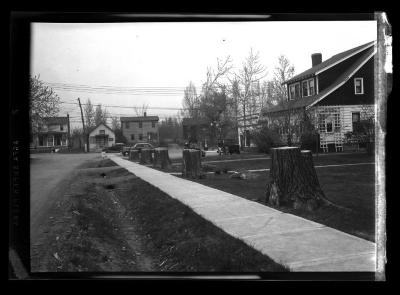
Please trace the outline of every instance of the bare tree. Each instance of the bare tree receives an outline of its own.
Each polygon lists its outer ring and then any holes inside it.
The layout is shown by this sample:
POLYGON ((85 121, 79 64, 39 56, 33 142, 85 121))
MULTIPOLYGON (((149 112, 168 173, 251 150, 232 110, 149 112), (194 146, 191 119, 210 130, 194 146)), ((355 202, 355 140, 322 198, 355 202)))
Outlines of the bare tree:
POLYGON ((116 116, 112 116, 111 119, 111 127, 113 131, 114 129, 114 131, 121 128, 120 119, 116 116))
POLYGON ((108 118, 108 114, 107 110, 102 108, 101 104, 99 104, 96 106, 94 118, 94 122, 96 126, 102 123, 105 124, 106 124, 107 118, 108 118))
POLYGON ((183 109, 182 113, 185 117, 196 118, 199 116, 200 98, 197 94, 196 88, 192 82, 190 82, 188 86, 184 88, 184 96, 182 106, 183 104, 183 109))
POLYGON ((295 72, 294 67, 285 55, 279 55, 278 62, 274 72, 274 76, 272 80, 269 84, 269 102, 270 106, 275 105, 279 105, 283 106, 285 110, 284 115, 277 119, 276 122, 280 129, 282 134, 286 134, 287 138, 287 144, 291 146, 292 142, 294 129, 298 128, 298 117, 297 111, 291 107, 291 103, 288 98, 287 86, 283 83, 293 77, 295 72))
POLYGON ((84 106, 84 110, 85 124, 87 128, 90 128, 95 126, 95 110, 93 105, 90 100, 88 98, 84 106))
POLYGON ((235 78, 237 82, 237 89, 238 95, 237 102, 240 116, 243 122, 243 128, 246 129, 247 125, 248 118, 258 113, 259 109, 258 95, 259 91, 257 89, 259 84, 262 79, 266 77, 266 68, 261 64, 258 52, 255 54, 251 48, 249 55, 243 63, 241 68, 238 74, 235 74, 235 78))
POLYGON ((43 118, 48 117, 55 116, 58 114, 59 110, 60 99, 56 93, 54 92, 52 88, 47 86, 40 80, 40 76, 30 77, 30 109, 29 109, 31 128, 32 132, 36 132, 38 128, 43 122, 43 118))
POLYGON ((286 104, 288 96, 287 90, 287 86, 283 83, 293 77, 295 72, 294 66, 292 65, 287 57, 281 54, 278 58, 278 63, 275 68, 274 75, 271 86, 272 88, 271 90, 272 98, 271 102, 274 104, 286 104))
POLYGON ((144 113, 147 112, 148 106, 148 104, 142 104, 142 106, 138 107, 136 107, 135 105, 134 110, 137 116, 144 116, 144 113))

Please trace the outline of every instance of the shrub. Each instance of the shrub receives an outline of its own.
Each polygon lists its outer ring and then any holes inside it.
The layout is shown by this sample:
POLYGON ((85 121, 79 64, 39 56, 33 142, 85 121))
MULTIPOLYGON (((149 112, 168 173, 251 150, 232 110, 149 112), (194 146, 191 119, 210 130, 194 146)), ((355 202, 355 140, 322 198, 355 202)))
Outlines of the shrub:
POLYGON ((266 126, 264 126, 257 130, 252 133, 252 137, 258 148, 259 152, 268 153, 269 153, 270 148, 282 145, 279 134, 272 129, 271 129, 266 126))
POLYGON ((318 145, 318 133, 317 133, 313 131, 306 131, 308 132, 303 132, 300 137, 301 149, 304 150, 311 150, 312 152, 316 152, 316 149, 318 145))

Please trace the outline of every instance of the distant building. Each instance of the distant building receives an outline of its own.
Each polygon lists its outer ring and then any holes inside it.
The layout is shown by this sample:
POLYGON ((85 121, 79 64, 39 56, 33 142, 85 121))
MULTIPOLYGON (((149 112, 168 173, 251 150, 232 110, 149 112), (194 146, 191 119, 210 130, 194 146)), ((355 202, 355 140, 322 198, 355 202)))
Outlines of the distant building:
POLYGON ((93 128, 93 129, 89 134, 89 149, 91 152, 96 151, 100 151, 104 148, 113 146, 115 143, 115 134, 113 130, 105 124, 104 123, 100 123, 100 124, 93 128))
POLYGON ((70 132, 70 126, 69 117, 68 115, 65 117, 47 117, 43 119, 43 123, 36 127, 37 131, 32 134, 31 148, 37 149, 50 150, 57 148, 67 148, 69 144, 70 132))
POLYGON ((146 112, 144 112, 144 116, 130 117, 121 117, 121 127, 123 136, 126 138, 128 144, 134 144, 140 142, 148 142, 154 144, 159 144, 159 116, 147 116, 146 112))

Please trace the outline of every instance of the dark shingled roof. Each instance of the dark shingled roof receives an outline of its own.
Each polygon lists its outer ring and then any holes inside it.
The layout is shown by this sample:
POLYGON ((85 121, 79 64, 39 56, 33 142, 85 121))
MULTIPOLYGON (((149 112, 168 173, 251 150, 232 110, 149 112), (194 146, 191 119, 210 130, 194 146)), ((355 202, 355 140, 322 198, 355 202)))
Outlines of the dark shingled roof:
POLYGON ((340 53, 335 55, 319 64, 299 74, 284 82, 284 84, 286 84, 294 82, 313 76, 315 73, 320 71, 334 64, 342 59, 347 57, 364 48, 366 49, 374 44, 374 40, 365 44, 340 53))
POLYGON ((152 121, 159 121, 159 117, 157 116, 140 116, 136 117, 121 117, 121 122, 129 122, 152 121))
POLYGON ((316 95, 308 97, 298 98, 300 99, 292 100, 288 101, 285 105, 279 105, 275 107, 263 109, 262 113, 271 113, 304 107, 306 107, 312 104, 322 98, 340 84, 347 81, 350 77, 351 73, 359 66, 364 62, 369 59, 368 57, 374 52, 375 48, 371 47, 366 51, 355 61, 353 65, 344 72, 328 87, 321 92, 316 95))
POLYGON ((45 117, 47 118, 43 118, 44 123, 47 125, 59 125, 68 124, 68 117, 45 117))

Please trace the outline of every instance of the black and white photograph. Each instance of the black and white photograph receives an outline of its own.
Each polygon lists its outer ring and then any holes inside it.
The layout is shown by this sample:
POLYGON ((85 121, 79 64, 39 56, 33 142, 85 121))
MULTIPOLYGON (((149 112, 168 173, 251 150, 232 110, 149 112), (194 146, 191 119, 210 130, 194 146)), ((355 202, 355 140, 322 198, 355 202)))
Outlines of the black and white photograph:
POLYGON ((391 35, 385 13, 372 13, 372 18, 349 20, 256 20, 191 20, 100 22, 32 21, 30 25, 28 118, 29 122, 28 155, 29 265, 28 276, 65 275, 155 275, 192 276, 201 275, 257 279, 270 274, 294 275, 304 273, 311 279, 319 273, 370 274, 371 280, 384 280, 385 259, 384 120, 382 116, 391 84, 391 35))

